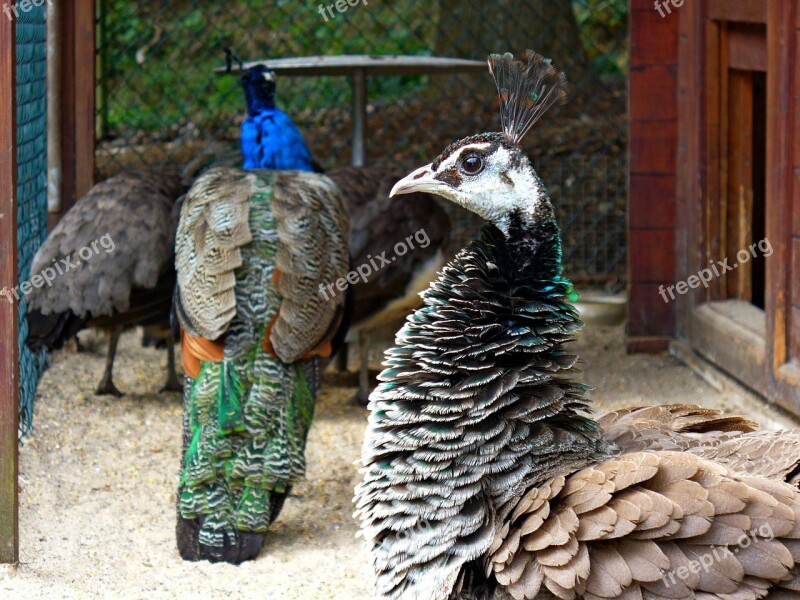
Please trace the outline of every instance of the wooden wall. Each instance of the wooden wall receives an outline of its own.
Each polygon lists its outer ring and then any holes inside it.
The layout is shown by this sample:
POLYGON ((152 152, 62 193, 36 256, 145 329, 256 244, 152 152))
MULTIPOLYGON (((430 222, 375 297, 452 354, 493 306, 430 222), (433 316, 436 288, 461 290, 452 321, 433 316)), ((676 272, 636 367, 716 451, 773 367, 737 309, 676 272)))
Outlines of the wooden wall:
POLYGON ((60 212, 48 214, 49 225, 51 229, 69 208, 94 185, 94 153, 95 135, 94 128, 95 92, 95 0, 74 0, 74 2, 60 4, 58 8, 60 53, 58 59, 60 63, 61 139, 61 157, 62 173, 61 190, 62 208, 60 212))
POLYGON ((628 223, 629 239, 629 310, 626 342, 629 351, 658 351, 666 349, 675 332, 675 302, 665 303, 659 292, 659 286, 675 284, 675 218, 678 34, 680 8, 662 17, 655 8, 652 0, 632 0, 630 14, 629 147, 628 223))
MULTIPOLYGON (((18 304, 6 300, 5 296, 0 296, 0 563, 15 563, 18 559, 18 446, 17 442, 19 399, 19 373, 17 336, 18 316, 18 304)), ((0 293, 5 288, 12 288, 17 285, 17 191, 16 108, 15 63, 16 59, 15 22, 2 16, 0 20, 0 98, 4 98, 0 110, 0 293)))

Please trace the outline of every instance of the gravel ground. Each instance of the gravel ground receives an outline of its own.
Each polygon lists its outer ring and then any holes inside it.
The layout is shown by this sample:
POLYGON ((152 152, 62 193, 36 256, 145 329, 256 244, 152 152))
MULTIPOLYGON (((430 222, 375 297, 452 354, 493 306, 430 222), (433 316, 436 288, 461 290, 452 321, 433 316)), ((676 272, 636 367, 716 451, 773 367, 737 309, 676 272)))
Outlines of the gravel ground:
MULTIPOLYGON (((90 337, 86 352, 65 351, 55 354, 52 366, 40 384, 34 433, 24 441, 20 455, 21 560, 17 570, 0 571, 0 598, 48 599, 99 598, 226 598, 359 600, 369 598, 370 578, 366 554, 355 537, 356 527, 351 518, 352 489, 357 479, 356 462, 363 434, 366 410, 352 403, 355 375, 328 374, 308 443, 308 480, 296 489, 269 535, 260 559, 239 567, 181 562, 174 543, 174 510, 180 448, 181 410, 179 394, 157 394, 164 376, 165 352, 140 348, 138 332, 126 334, 121 341, 115 383, 128 394, 120 399, 93 396, 92 392, 102 371, 104 347, 101 339, 90 337)), ((599 412, 623 405, 688 402, 743 412, 772 427, 793 426, 792 419, 757 402, 718 393, 669 355, 624 355, 622 328, 587 327, 577 345, 585 361, 585 380, 596 388, 594 396, 599 412)), ((373 359, 377 370, 381 351, 375 347, 373 359)))

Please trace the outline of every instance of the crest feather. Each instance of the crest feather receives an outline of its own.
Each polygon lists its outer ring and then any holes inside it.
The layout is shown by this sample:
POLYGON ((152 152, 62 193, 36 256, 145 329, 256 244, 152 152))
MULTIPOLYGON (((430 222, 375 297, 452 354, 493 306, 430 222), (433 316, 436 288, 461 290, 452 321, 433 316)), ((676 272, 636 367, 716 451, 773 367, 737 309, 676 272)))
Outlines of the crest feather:
POLYGON ((567 83, 565 74, 556 70, 550 60, 530 50, 526 50, 519 61, 511 53, 499 54, 491 54, 488 59, 489 70, 495 81, 500 99, 502 128, 505 136, 517 144, 552 104, 565 103, 567 83))

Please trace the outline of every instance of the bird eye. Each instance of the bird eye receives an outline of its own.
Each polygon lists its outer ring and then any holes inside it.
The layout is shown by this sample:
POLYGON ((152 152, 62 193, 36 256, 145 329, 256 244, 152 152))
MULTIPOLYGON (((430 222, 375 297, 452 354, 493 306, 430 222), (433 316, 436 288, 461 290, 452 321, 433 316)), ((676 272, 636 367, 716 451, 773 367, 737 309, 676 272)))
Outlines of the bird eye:
POLYGON ((474 175, 478 173, 483 170, 484 166, 483 160, 479 157, 474 155, 471 155, 462 160, 461 167, 463 172, 469 175, 474 175))

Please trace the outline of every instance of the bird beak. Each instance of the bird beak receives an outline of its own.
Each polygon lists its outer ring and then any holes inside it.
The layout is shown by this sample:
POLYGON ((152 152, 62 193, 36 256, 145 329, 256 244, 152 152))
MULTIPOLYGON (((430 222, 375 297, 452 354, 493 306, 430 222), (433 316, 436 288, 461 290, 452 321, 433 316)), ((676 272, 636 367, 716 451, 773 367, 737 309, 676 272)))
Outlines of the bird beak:
POLYGON ((446 185, 435 179, 431 163, 414 171, 396 183, 389 194, 389 198, 402 194, 408 194, 418 192, 437 193, 446 185))

